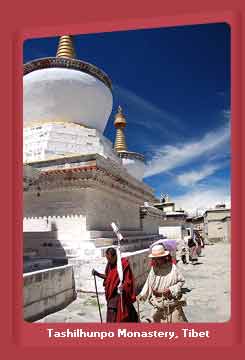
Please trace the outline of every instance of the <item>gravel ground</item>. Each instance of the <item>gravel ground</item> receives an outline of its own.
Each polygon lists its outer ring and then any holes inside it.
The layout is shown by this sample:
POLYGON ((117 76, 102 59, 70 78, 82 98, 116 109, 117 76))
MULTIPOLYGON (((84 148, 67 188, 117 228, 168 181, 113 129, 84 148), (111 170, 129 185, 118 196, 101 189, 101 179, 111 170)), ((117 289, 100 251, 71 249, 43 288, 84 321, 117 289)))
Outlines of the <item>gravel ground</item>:
MULTIPOLYGON (((196 265, 188 264, 185 265, 179 262, 178 266, 181 270, 186 280, 183 290, 188 305, 184 307, 184 311, 189 322, 224 322, 229 320, 230 316, 230 245, 226 244, 216 244, 214 245, 208 245, 203 249, 202 254, 196 265)), ((51 323, 52 322, 63 323, 67 322, 72 323, 100 322, 100 318, 97 303, 97 299, 95 294, 78 293, 77 299, 64 309, 48 316, 38 321, 39 322, 51 323)), ((99 296, 103 321, 104 323, 106 316, 106 306, 103 294, 99 296)), ((152 307, 148 304, 140 305, 140 311, 142 318, 150 311, 152 307)))

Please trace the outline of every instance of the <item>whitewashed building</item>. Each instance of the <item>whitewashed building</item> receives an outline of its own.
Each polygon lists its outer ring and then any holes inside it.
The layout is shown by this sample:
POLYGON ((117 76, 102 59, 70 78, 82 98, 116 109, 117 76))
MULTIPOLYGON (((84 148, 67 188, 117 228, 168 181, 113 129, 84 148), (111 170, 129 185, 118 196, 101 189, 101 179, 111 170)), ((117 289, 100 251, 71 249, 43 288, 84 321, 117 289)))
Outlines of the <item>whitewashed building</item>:
POLYGON ((231 228, 230 224, 231 220, 231 210, 224 205, 217 205, 216 208, 207 210, 204 214, 204 234, 206 242, 217 242, 221 241, 226 242, 230 242, 231 234, 231 228))
POLYGON ((184 240, 184 236, 188 235, 187 234, 186 230, 187 226, 186 221, 188 215, 187 214, 184 210, 180 209, 176 210, 175 208, 175 204, 172 200, 171 202, 168 196, 163 202, 155 204, 155 207, 162 210, 164 214, 164 221, 160 227, 159 228, 159 232, 162 236, 166 238, 171 239, 178 241, 184 240))
POLYGON ((73 265, 77 288, 88 291, 95 290, 91 270, 94 266, 103 272, 105 263, 104 248, 115 244, 116 240, 110 226, 110 222, 117 222, 124 236, 121 246, 131 262, 138 286, 144 282, 147 272, 148 245, 160 238, 159 227, 163 222, 164 216, 162 211, 153 207, 143 205, 147 202, 152 204, 157 201, 152 189, 142 182, 144 170, 144 156, 127 150, 124 132, 126 121, 120 107, 115 117, 116 137, 114 149, 112 143, 102 134, 112 110, 113 97, 111 80, 104 72, 92 64, 76 59, 71 36, 61 36, 56 57, 38 59, 24 65, 24 127, 23 132, 24 142, 23 155, 25 163, 40 173, 37 185, 32 184, 24 190, 24 248, 31 250, 40 258, 52 259, 56 264, 68 263, 73 265))

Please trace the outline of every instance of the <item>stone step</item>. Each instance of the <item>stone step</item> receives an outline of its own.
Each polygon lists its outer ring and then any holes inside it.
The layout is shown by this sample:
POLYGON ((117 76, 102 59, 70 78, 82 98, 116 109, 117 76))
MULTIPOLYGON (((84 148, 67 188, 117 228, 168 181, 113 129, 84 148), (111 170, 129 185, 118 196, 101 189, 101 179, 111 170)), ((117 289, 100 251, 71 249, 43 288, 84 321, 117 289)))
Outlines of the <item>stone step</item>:
POLYGON ((32 259, 26 260, 24 262, 23 267, 23 271, 24 273, 29 272, 45 269, 49 268, 53 266, 53 262, 51 259, 33 258, 32 259))
MULTIPOLYGON (((33 240, 43 240, 48 241, 57 240, 57 232, 55 231, 48 231, 46 232, 25 232, 23 233, 25 241, 30 239, 33 240)), ((89 231, 90 237, 90 239, 106 238, 115 239, 116 237, 114 232, 112 231, 89 231)), ((139 237, 140 238, 146 236, 152 236, 152 234, 146 234, 142 231, 134 230, 129 230, 125 231, 121 231, 122 235, 123 235, 124 239, 131 238, 139 237)))
POLYGON ((25 240, 30 240, 28 239, 35 240, 41 240, 45 239, 46 241, 50 241, 58 239, 57 238, 57 233, 56 231, 52 231, 38 232, 32 231, 34 232, 24 232, 23 235, 25 240))
MULTIPOLYGON (((93 230, 89 231, 91 239, 102 238, 114 238, 115 236, 114 232, 112 231, 103 230, 99 231, 98 231, 93 230)), ((122 237, 135 236, 139 236, 144 235, 144 232, 140 230, 122 230, 121 233, 124 236, 122 237)))
MULTIPOLYGON (((160 239, 161 237, 161 235, 155 234, 144 234, 146 235, 136 236, 129 236, 124 238, 121 244, 122 247, 126 247, 131 244, 139 243, 140 247, 144 242, 149 244, 160 239)), ((103 237, 95 239, 95 243, 96 247, 106 246, 110 246, 118 244, 117 243, 117 238, 101 238, 103 237)))

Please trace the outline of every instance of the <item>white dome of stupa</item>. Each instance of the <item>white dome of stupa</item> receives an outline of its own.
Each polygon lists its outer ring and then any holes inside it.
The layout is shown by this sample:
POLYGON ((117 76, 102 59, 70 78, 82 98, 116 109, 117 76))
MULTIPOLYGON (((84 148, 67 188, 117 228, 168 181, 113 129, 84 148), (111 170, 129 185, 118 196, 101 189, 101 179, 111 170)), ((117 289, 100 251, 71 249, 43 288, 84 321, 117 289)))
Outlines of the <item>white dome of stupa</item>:
POLYGON ((66 35, 60 37, 57 53, 55 57, 37 59, 24 64, 23 81, 23 115, 24 119, 23 136, 23 159, 27 163, 55 158, 80 155, 95 154, 118 161, 120 160, 112 149, 112 145, 102 134, 106 125, 112 109, 112 91, 111 80, 101 69, 89 63, 76 59, 72 36, 66 35))
POLYGON ((95 128, 103 133, 112 109, 112 94, 110 89, 101 81, 95 77, 84 72, 68 68, 45 68, 33 71, 25 75, 23 80, 24 102, 24 126, 34 122, 47 121, 60 121, 71 122, 84 125, 91 128, 95 128))
POLYGON ((24 65, 23 90, 23 99, 24 107, 23 112, 24 126, 35 126, 35 123, 46 122, 69 122, 86 126, 103 132, 112 110, 112 102, 111 81, 107 75, 100 69, 94 65, 77 59, 75 53, 71 36, 61 36, 56 57, 43 58, 34 60, 24 65))

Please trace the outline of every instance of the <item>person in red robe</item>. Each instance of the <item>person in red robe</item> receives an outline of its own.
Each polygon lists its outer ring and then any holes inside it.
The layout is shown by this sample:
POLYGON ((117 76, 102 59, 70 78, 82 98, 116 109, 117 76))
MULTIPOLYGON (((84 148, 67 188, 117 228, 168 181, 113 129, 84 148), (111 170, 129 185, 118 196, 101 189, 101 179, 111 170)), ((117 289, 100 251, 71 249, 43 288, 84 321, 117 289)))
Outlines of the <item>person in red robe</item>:
POLYGON ((106 257, 108 262, 105 270, 105 274, 102 274, 93 269, 91 274, 104 279, 105 294, 107 303, 107 317, 106 322, 138 322, 138 316, 133 304, 136 300, 134 281, 133 275, 128 261, 126 258, 122 258, 123 278, 123 282, 120 289, 118 289, 119 279, 117 268, 117 256, 115 248, 108 248, 106 251, 106 257), (120 295, 118 290, 122 293, 122 296, 120 295))

